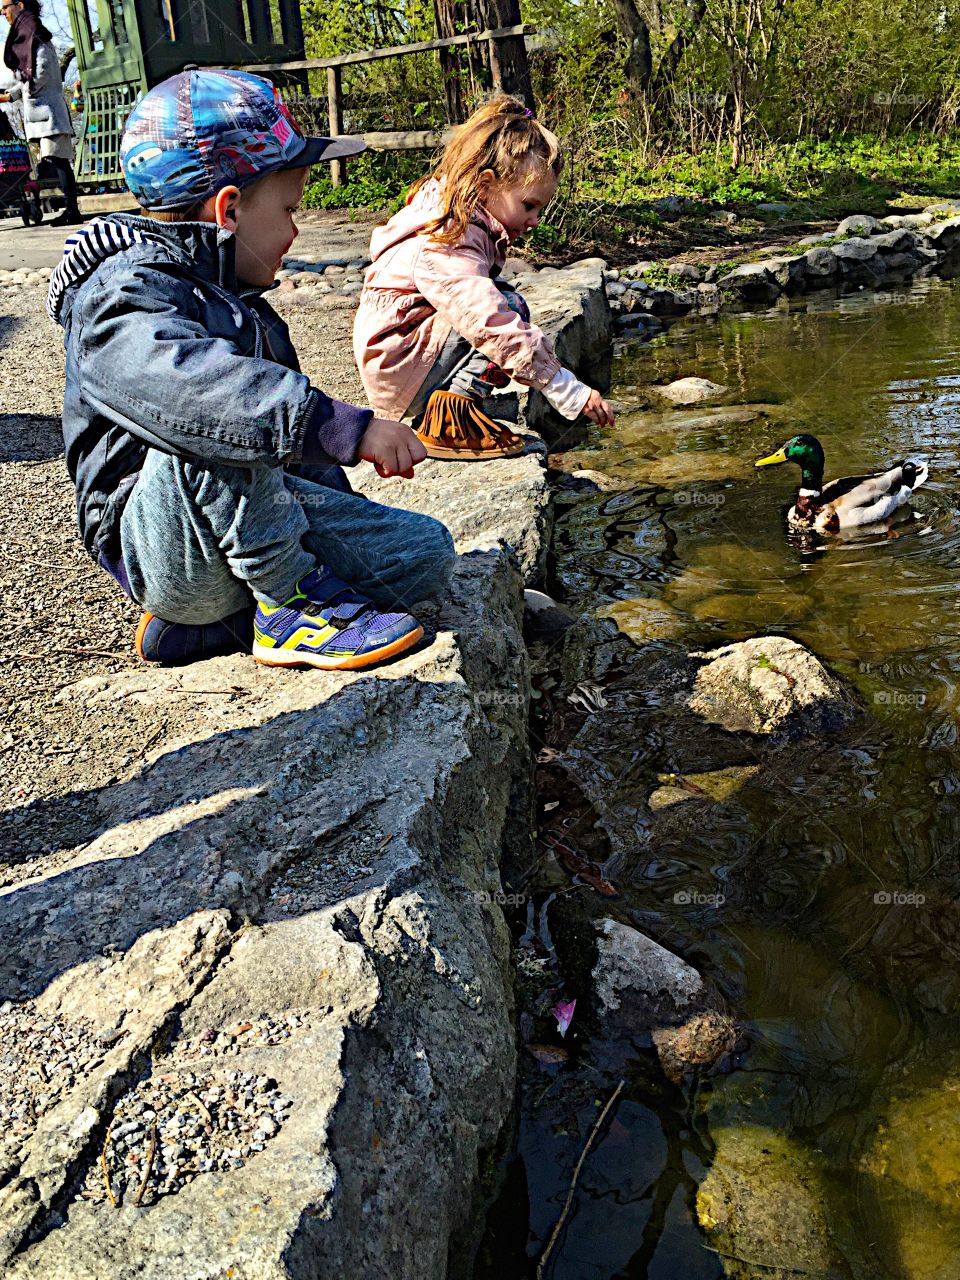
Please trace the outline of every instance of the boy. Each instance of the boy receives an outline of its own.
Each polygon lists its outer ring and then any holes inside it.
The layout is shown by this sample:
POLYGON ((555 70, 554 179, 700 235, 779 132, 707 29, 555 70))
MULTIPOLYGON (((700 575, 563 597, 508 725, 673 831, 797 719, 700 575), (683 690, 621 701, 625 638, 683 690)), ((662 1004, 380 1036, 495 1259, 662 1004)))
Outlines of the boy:
POLYGON ((88 551, 144 610, 135 641, 143 659, 171 663, 250 646, 261 663, 342 669, 366 666, 416 645, 424 631, 406 609, 445 588, 453 568, 453 543, 447 528, 429 517, 382 506, 353 493, 340 466, 368 459, 382 475, 410 475, 426 453, 410 428, 325 396, 302 375, 286 327, 262 297, 298 232, 293 219, 311 163, 363 150, 359 139, 303 138, 268 82, 241 71, 191 70, 154 87, 130 114, 120 147, 125 178, 147 216, 111 215, 70 236, 49 288, 48 313, 65 329, 66 379, 63 425, 68 469, 76 486, 80 532, 88 551))

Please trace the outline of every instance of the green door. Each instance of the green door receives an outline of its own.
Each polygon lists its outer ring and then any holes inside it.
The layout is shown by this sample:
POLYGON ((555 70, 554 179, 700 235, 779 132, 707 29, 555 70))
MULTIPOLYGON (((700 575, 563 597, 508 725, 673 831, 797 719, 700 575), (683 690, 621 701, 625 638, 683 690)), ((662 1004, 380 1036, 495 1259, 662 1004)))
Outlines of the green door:
POLYGON ((67 0, 84 100, 84 109, 75 172, 78 181, 86 185, 115 185, 123 181, 119 161, 119 145, 127 115, 147 87, 139 29, 132 0, 67 0))

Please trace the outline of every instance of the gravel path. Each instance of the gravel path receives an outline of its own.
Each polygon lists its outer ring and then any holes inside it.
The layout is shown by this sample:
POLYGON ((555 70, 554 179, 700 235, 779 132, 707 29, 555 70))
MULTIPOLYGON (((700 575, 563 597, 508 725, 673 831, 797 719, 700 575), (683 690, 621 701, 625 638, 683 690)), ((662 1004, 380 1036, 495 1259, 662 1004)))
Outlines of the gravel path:
MULTIPOLYGON (((60 425, 63 389, 62 331, 46 318, 44 286, 7 284, 0 289, 0 731, 0 885, 38 873, 58 851, 69 849, 98 788, 137 773, 146 745, 160 745, 190 723, 189 698, 179 713, 131 700, 120 712, 108 702, 94 708, 55 700, 64 688, 83 678, 137 668, 132 638, 139 611, 85 554, 76 532, 73 488, 63 464, 60 425), (27 823, 29 842, 18 836, 27 823), (61 804, 41 803, 62 796, 61 804)), ((340 291, 360 280, 359 269, 341 269, 328 276, 315 266, 312 275, 274 292, 272 300, 288 322, 305 373, 319 386, 338 397, 363 403, 361 384, 353 362, 350 338, 355 298, 340 291)), ((364 253, 373 219, 353 224, 340 215, 305 216, 295 254, 346 258, 364 253)))

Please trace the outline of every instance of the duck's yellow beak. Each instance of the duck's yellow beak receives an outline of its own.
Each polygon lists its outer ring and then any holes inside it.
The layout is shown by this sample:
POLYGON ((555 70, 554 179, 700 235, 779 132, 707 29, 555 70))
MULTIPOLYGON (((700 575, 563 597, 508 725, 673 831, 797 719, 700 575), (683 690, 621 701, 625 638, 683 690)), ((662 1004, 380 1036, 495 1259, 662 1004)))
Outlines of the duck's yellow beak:
POLYGON ((760 459, 755 462, 755 466, 758 467, 786 462, 788 460, 785 454, 784 448, 781 449, 765 458, 760 459))

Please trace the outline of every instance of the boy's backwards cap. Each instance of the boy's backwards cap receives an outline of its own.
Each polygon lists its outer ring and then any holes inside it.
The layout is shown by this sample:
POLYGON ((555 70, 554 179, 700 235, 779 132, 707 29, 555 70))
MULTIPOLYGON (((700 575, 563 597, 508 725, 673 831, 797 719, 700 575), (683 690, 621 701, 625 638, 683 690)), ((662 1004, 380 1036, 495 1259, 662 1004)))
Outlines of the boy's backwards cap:
POLYGON ((127 185, 141 206, 150 209, 186 209, 231 184, 240 188, 267 174, 286 168, 309 166, 319 161, 358 154, 366 148, 361 138, 304 137, 270 82, 240 70, 197 69, 176 74, 150 90, 131 112, 121 140, 120 157, 127 185))

